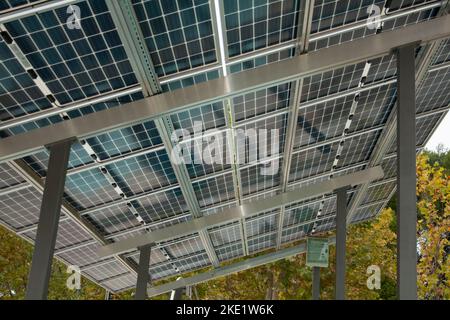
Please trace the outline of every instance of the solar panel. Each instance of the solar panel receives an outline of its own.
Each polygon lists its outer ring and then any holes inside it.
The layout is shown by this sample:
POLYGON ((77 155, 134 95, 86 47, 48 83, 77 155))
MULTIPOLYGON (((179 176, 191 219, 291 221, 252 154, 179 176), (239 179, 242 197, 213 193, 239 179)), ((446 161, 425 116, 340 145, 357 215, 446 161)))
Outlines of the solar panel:
MULTIPOLYGON (((397 100, 396 75, 396 54, 391 54, 308 75, 299 82, 287 79, 221 99, 206 102, 166 114, 172 131, 185 130, 182 140, 188 158, 206 157, 207 161, 186 163, 187 181, 180 177, 157 121, 144 119, 121 128, 87 136, 72 145, 69 162, 64 197, 70 208, 76 212, 110 244, 194 219, 191 204, 198 205, 198 215, 212 216, 237 205, 257 202, 281 193, 282 187, 293 190, 367 168, 397 100), (272 142, 271 129, 278 133, 278 145, 261 155, 261 148, 249 138, 239 147, 226 139, 242 130, 258 132, 261 128, 269 131, 258 142, 272 142), (205 148, 215 139, 223 139, 224 147, 214 153, 204 153, 205 148), (242 162, 213 162, 214 156, 229 161, 235 154, 242 162), (289 130, 290 116, 298 110, 293 129, 289 130), (272 174, 261 174, 268 167, 279 168, 272 174), (291 131, 294 135, 292 150, 287 149, 291 131), (186 183, 192 187, 194 195, 186 195, 186 183), (282 167, 290 155, 290 167, 282 167)), ((0 138, 4 138, 91 114, 109 108, 125 108, 124 104, 144 99, 141 78, 133 68, 133 59, 120 37, 120 26, 116 24, 104 0, 85 0, 74 3, 81 8, 81 29, 68 29, 66 7, 43 11, 6 22, 0 42, 0 138)), ((217 13, 213 2, 205 0, 130 0, 131 6, 163 92, 169 92, 217 79, 227 73, 239 73, 291 58, 297 54, 305 15, 304 4, 298 0, 229 0, 221 2, 217 13), (217 15, 222 19, 223 49, 219 42, 217 15)), ((209 227, 207 233, 220 263, 286 245, 335 228, 336 198, 332 193, 320 197, 269 210, 247 218, 209 227)), ((413 0, 392 1, 389 8, 384 8, 386 1, 315 0, 307 51, 313 51, 436 18, 442 2, 413 0), (376 28, 368 28, 366 23, 372 14, 372 5, 378 6, 385 22, 376 28)), ((104 287, 114 292, 135 287, 136 275, 117 258, 98 259, 97 250, 102 244, 89 232, 63 213, 57 237, 56 255, 66 263, 81 266, 83 273, 104 287)), ((425 144, 449 106, 449 39, 437 45, 429 61, 430 68, 418 84, 416 135, 418 148, 425 144)), ((33 242, 35 238, 42 194, 23 177, 16 167, 2 162, 0 166, 0 221, 33 242)), ((197 232, 157 244, 152 251, 149 272, 156 281, 211 267, 210 251, 197 232)), ((396 188, 396 144, 392 141, 381 164, 385 177, 370 184, 352 218, 352 223, 376 217, 396 188)), ((49 151, 43 147, 22 159, 43 182, 47 174, 49 151)), ((39 2, 22 0, 7 0, 0 4, 1 14, 39 2)), ((139 262, 139 251, 126 253, 124 260, 133 265, 139 262)), ((352 189, 347 196, 350 205, 358 191, 352 189)), ((417 49, 418 60, 427 48, 423 46, 417 49)))

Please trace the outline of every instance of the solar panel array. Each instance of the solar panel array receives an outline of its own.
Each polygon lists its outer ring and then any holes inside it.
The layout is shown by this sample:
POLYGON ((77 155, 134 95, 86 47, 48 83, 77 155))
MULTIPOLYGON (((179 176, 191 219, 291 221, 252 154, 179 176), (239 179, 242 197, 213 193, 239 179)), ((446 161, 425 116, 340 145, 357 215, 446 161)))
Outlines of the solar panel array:
MULTIPOLYGON (((51 10, 41 11, 1 25, 0 54, 0 131, 3 138, 141 99, 144 94, 105 0, 74 1, 81 11, 80 29, 67 28, 67 7, 63 5, 51 10), (27 118, 40 112, 48 115, 35 120, 27 118)), ((302 78, 299 110, 287 182, 280 174, 262 175, 263 158, 249 159, 259 151, 251 143, 243 162, 236 166, 224 164, 187 164, 186 169, 201 215, 212 215, 224 209, 279 194, 284 184, 290 190, 367 168, 396 102, 396 61, 394 54, 302 78)), ((218 13, 212 0, 129 0, 163 91, 170 91, 220 77, 223 73, 217 30, 217 14, 222 19, 226 72, 240 72, 295 56, 306 8, 301 0, 220 0, 218 13)), ((157 124, 152 120, 93 136, 72 145, 64 196, 67 205, 81 215, 85 223, 94 227, 105 242, 114 242, 191 220, 194 216, 184 192, 157 124)), ((336 197, 331 194, 261 213, 242 222, 234 222, 208 229, 207 233, 220 263, 276 247, 298 241, 309 235, 332 230, 335 224, 336 197)), ((388 9, 385 1, 315 0, 313 8, 308 49, 312 51, 434 18, 440 13, 442 1, 392 1, 388 9), (372 30, 366 26, 372 4, 379 6, 387 20, 372 30)), ((296 91, 296 83, 283 83, 232 97, 226 100, 193 107, 170 115, 169 120, 174 129, 186 129, 192 136, 196 120, 203 122, 203 130, 216 129, 222 138, 239 129, 277 129, 280 136, 278 155, 270 161, 282 166, 288 131, 288 116, 296 91)), ((102 245, 92 233, 62 211, 56 246, 56 256, 66 263, 80 266, 84 275, 114 293, 135 286, 136 275, 116 258, 99 259, 95 251, 102 245)), ((0 167, 0 222, 32 243, 35 238, 42 193, 13 163, 2 163, 0 167)), ((427 66, 427 71, 417 89, 417 147, 422 148, 447 110, 450 100, 450 70, 444 65, 450 61, 449 40, 439 43, 427 66)), ((150 272, 154 281, 213 266, 200 233, 194 233, 156 245, 152 251, 150 272)), ((395 143, 391 144, 381 164, 386 174, 382 180, 371 183, 353 217, 353 222, 364 221, 377 215, 394 192, 396 171, 395 143)), ((43 182, 46 176, 49 152, 44 148, 20 160, 43 182)), ((38 1, 7 0, 0 3, 0 14, 7 14, 16 8, 26 8, 38 1)), ((139 261, 136 250, 122 257, 133 264, 139 261)), ((204 143, 192 137, 186 140, 201 148, 204 143)), ((352 201, 358 190, 348 192, 348 203, 352 201)), ((222 150, 224 156, 233 156, 232 148, 222 150)), ((426 48, 422 47, 417 52, 418 59, 426 48)), ((196 156, 193 148, 188 156, 196 156)))

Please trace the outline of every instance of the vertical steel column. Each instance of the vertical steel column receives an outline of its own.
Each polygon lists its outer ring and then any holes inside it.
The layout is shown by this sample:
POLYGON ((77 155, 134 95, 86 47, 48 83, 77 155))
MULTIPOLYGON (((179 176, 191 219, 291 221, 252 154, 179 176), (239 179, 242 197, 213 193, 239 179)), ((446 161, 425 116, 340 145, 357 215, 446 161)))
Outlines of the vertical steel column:
POLYGON ((345 300, 345 292, 346 260, 346 227, 347 205, 347 193, 348 187, 344 187, 336 190, 337 196, 336 228, 336 271, 335 294, 335 300, 345 300))
POLYGON ((139 263, 137 280, 135 296, 135 300, 146 300, 147 296, 147 285, 150 280, 149 270, 151 250, 151 245, 146 245, 139 248, 140 254, 139 259, 139 263))
POLYGON ((415 115, 416 111, 415 102, 415 52, 417 44, 413 43, 397 49, 397 61, 398 79, 397 83, 398 93, 397 139, 397 282, 397 295, 400 300, 413 300, 417 299, 417 276, 416 265, 417 261, 416 238, 416 224, 417 220, 416 205, 416 166, 415 115))
POLYGON ((50 152, 48 167, 41 207, 33 255, 31 268, 28 281, 27 290, 25 298, 28 300, 44 300, 47 298, 49 282, 59 221, 63 194, 68 163, 71 145, 75 139, 69 139, 47 146, 50 152))
POLYGON ((182 300, 182 296, 184 288, 178 288, 176 289, 171 291, 170 300, 182 300))
POLYGON ((312 299, 315 300, 320 300, 320 267, 313 267, 312 270, 313 274, 312 277, 312 299))

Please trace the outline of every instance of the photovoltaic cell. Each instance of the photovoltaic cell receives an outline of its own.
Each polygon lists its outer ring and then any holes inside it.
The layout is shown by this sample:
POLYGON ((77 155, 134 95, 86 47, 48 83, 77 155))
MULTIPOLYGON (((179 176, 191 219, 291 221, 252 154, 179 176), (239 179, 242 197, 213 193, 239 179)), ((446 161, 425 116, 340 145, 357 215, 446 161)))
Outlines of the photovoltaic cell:
POLYGON ((300 108, 296 128, 296 133, 294 145, 294 150, 302 149, 300 147, 308 146, 312 144, 322 142, 342 135, 344 131, 347 120, 350 113, 354 97, 352 96, 347 96, 304 108, 300 108))
POLYGON ((345 141, 343 149, 339 159, 338 168, 345 167, 363 161, 368 160, 378 140, 380 133, 378 130, 377 132, 373 132, 348 139, 345 141))
POLYGON ((393 189, 396 185, 396 183, 394 182, 387 182, 389 183, 379 184, 381 185, 370 186, 366 193, 362 202, 361 205, 367 204, 385 199, 387 199, 393 189))
POLYGON ((301 93, 301 102, 309 101, 345 90, 352 88, 357 87, 361 79, 365 65, 366 63, 362 62, 357 64, 344 67, 328 71, 304 78, 301 93))
POLYGON ((357 106, 356 111, 353 117, 349 132, 357 132, 366 129, 372 128, 386 123, 388 117, 394 105, 396 94, 396 88, 395 83, 391 85, 376 88, 360 93, 357 106))
POLYGON ((209 1, 205 0, 186 1, 182 0, 132 0, 133 6, 157 75, 161 77, 167 75, 209 64, 217 61, 209 1))
POLYGON ((416 112, 419 113, 428 111, 439 108, 448 106, 450 102, 450 68, 429 72, 426 76, 420 88, 416 94, 416 112))
POLYGON ((294 56, 294 49, 290 48, 263 56, 251 59, 246 60, 242 62, 235 63, 231 63, 229 66, 230 73, 236 73, 252 69, 268 64, 284 60, 290 58, 294 56))
POLYGON ((212 80, 219 78, 219 70, 215 70, 203 73, 193 76, 189 76, 185 78, 178 80, 174 80, 160 85, 163 92, 173 91, 174 90, 187 87, 196 84, 212 80))
MULTIPOLYGON (((80 228, 76 223, 71 220, 65 220, 60 222, 58 226, 58 230, 55 247, 55 250, 63 249, 72 245, 79 244, 87 241, 92 239, 87 232, 80 228)), ((36 230, 32 230, 24 234, 34 242, 36 238, 36 230)))
POLYGON ((193 187, 195 192, 201 208, 203 208, 218 204, 235 198, 234 186, 233 179, 231 171, 230 173, 193 183, 193 187))
POLYGON ((95 226, 104 234, 111 234, 139 226, 140 224, 139 222, 126 205, 127 204, 118 204, 95 212, 87 215, 87 219, 95 226))
POLYGON ((50 108, 52 106, 49 100, 43 94, 23 67, 7 46, 3 39, 0 39, 0 120, 5 121, 20 117, 24 115, 33 113, 42 110, 50 108))
POLYGON ((18 185, 24 182, 25 180, 6 163, 2 163, 1 165, 0 163, 0 190, 5 189, 12 186, 18 185))
POLYGON ((339 144, 337 143, 330 144, 324 145, 316 148, 298 152, 293 154, 290 171, 289 178, 289 182, 293 182, 295 181, 330 171, 332 168, 333 162, 336 156, 339 144))
POLYGON ((0 195, 0 219, 8 225, 15 229, 18 229, 33 225, 38 222, 42 196, 35 188, 31 187, 24 190, 9 193, 5 195, 0 195))
POLYGON ((81 28, 71 28, 67 22, 69 15, 66 7, 40 13, 6 23, 5 26, 35 70, 50 90, 58 103, 62 105, 82 99, 129 86, 137 82, 114 24, 105 4, 104 0, 78 2, 81 14, 80 20, 81 28))
POLYGON ((233 57, 244 53, 284 42, 295 38, 297 33, 297 23, 300 1, 296 0, 271 1, 267 0, 229 0, 223 2, 225 21, 225 28, 228 53, 229 57, 233 57))
POLYGON ((41 0, 5 0, 0 3, 0 12, 3 11, 7 12, 8 11, 12 9, 16 8, 33 4, 38 2, 41 0))
POLYGON ((277 110, 286 109, 289 105, 289 100, 292 84, 288 83, 286 84, 280 85, 267 88, 235 97, 232 99, 234 111, 234 120, 238 123, 243 120, 250 119, 256 116, 264 114, 277 110))

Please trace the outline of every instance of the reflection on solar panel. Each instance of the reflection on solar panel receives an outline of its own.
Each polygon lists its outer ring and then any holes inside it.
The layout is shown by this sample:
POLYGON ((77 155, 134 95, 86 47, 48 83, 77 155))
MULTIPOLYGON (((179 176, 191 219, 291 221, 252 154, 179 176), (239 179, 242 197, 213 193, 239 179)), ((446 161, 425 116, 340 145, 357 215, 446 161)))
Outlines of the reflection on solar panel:
MULTIPOLYGON (((231 142, 219 152, 221 157, 241 157, 240 163, 189 163, 181 170, 172 164, 171 149, 158 121, 145 120, 117 129, 91 135, 72 144, 64 195, 66 210, 62 211, 56 246, 56 256, 64 262, 80 266, 84 275, 113 292, 133 288, 137 277, 122 261, 134 266, 139 260, 138 251, 126 253, 122 260, 115 258, 99 259, 95 251, 101 246, 191 220, 200 215, 215 215, 224 209, 274 196, 285 190, 292 190, 368 168, 397 102, 396 75, 396 57, 392 54, 310 75, 301 80, 258 87, 225 99, 188 107, 165 116, 169 132, 184 129, 188 135, 182 143, 193 146, 187 153, 190 159, 198 157, 208 142, 194 136, 197 121, 201 123, 200 132, 216 129, 216 136, 224 140, 242 129, 276 129, 279 134, 278 148, 268 153, 269 159, 259 156, 259 147, 246 140, 244 152, 231 142), (86 228, 66 214, 68 209, 77 212, 91 229, 86 228), (261 169, 271 164, 281 168, 274 175, 261 175, 261 169), (298 115, 290 129, 289 118, 297 107, 298 115), (289 167, 282 167, 287 157, 291 157, 289 167)), ((163 92, 168 92, 216 79, 227 73, 236 73, 290 58, 298 54, 298 42, 308 40, 308 52, 435 18, 442 13, 440 1, 393 1, 390 8, 385 7, 387 1, 315 0, 310 21, 303 0, 219 0, 218 12, 213 0, 130 0, 130 16, 141 34, 163 92), (369 29, 366 24, 374 5, 380 7, 382 23, 369 29), (309 35, 302 35, 302 30, 310 30, 309 35)), ((123 104, 144 99, 141 77, 133 67, 133 57, 105 0, 74 1, 81 11, 80 28, 67 28, 67 8, 62 2, 51 10, 34 12, 0 25, 0 136, 4 138, 111 108, 122 108, 123 104)), ((213 266, 212 254, 220 263, 302 240, 307 236, 333 230, 335 226, 336 198, 332 193, 321 197, 270 210, 245 219, 208 228, 204 234, 194 233, 156 244, 151 256, 150 272, 154 281, 213 266)), ((425 71, 417 83, 417 148, 423 147, 448 109, 450 100, 449 40, 443 40, 430 47, 422 46, 416 54, 425 71)), ((42 193, 17 164, 4 162, 0 167, 0 222, 31 242, 35 240, 42 193)), ((392 139, 381 162, 386 177, 371 183, 352 215, 352 223, 376 217, 396 189, 396 146, 392 139)), ((19 160, 40 184, 46 177, 49 151, 43 147, 19 160)), ((6 14, 17 8, 29 8, 34 1, 6 1, 0 2, 0 12, 6 14)), ((352 204, 359 190, 350 190, 347 203, 352 204)))

